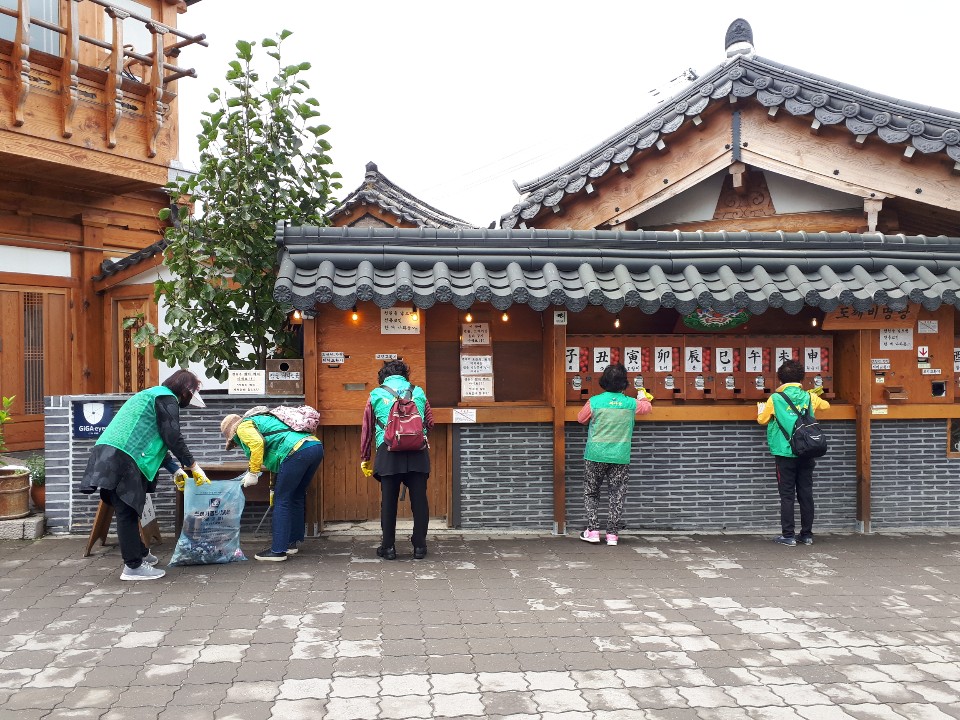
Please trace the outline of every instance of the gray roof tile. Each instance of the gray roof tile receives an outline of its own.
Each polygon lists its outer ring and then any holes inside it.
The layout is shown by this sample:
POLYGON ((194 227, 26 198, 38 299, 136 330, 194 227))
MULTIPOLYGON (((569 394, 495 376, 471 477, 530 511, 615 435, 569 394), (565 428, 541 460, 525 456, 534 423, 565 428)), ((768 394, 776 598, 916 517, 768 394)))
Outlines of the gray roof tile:
POLYGON ((843 304, 863 311, 879 304, 901 309, 910 301, 933 310, 944 302, 960 307, 960 238, 840 233, 694 233, 570 231, 523 231, 325 228, 279 226, 276 238, 283 251, 274 296, 280 302, 307 311, 319 302, 347 310, 358 301, 371 301, 383 308, 410 301, 425 309, 440 301, 464 310, 481 301, 502 311, 521 303, 538 310, 561 306, 577 312, 592 304, 614 313, 626 307, 639 307, 645 314, 672 307, 685 314, 699 307, 723 310, 745 307, 756 315, 774 307, 794 315, 808 305, 828 312, 843 304))

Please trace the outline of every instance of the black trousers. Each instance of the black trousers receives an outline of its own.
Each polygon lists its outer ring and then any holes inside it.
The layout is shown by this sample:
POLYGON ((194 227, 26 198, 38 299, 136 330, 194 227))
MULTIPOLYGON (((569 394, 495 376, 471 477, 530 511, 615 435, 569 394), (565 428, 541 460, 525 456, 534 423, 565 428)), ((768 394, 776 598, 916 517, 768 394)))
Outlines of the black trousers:
POLYGON ((804 459, 775 456, 779 494, 781 503, 781 518, 782 536, 787 537, 795 537, 795 503, 799 505, 801 522, 799 538, 812 537, 812 527, 814 519, 813 482, 814 459, 804 459))
POLYGON ((381 513, 382 547, 387 548, 395 546, 396 521, 400 488, 402 484, 407 486, 414 521, 413 547, 426 547, 426 540, 429 516, 429 510, 427 494, 427 486, 428 474, 410 472, 402 474, 381 476, 381 513))
POLYGON ((149 551, 142 541, 139 526, 139 516, 134 508, 130 506, 121 499, 114 490, 101 489, 100 494, 103 501, 113 506, 115 515, 118 540, 122 558, 125 564, 132 569, 138 568, 149 551))

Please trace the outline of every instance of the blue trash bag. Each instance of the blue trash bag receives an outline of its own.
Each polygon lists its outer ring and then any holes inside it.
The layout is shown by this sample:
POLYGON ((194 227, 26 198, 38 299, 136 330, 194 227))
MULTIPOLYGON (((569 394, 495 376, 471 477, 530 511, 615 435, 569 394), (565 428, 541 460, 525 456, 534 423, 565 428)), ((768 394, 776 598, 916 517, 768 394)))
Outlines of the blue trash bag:
POLYGON ((239 476, 232 480, 215 481, 198 486, 192 479, 186 479, 184 491, 184 513, 181 533, 169 564, 175 566, 228 563, 247 559, 241 549, 239 540, 241 519, 245 501, 239 476))

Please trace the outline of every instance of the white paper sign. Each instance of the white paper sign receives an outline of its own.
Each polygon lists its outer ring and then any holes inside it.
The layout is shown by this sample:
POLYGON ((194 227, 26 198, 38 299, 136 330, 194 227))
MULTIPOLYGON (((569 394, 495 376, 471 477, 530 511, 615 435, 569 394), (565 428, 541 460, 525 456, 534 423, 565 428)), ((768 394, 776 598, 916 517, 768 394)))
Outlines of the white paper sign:
POLYGON ((715 347, 716 372, 721 373, 729 373, 734 371, 734 355, 733 348, 723 347, 715 347))
POLYGON ((668 346, 669 347, 655 347, 655 353, 654 372, 672 372, 673 366, 673 348, 668 346))
POLYGON ((762 347, 756 346, 750 346, 745 348, 745 371, 748 373, 760 373, 764 371, 763 364, 763 356, 762 347))
POLYGON ((960 372, 960 347, 954 347, 954 372, 960 372))
POLYGON ((554 325, 568 325, 568 316, 567 311, 554 311, 554 325))
POLYGON ((642 372, 642 348, 638 347, 626 347, 624 350, 624 362, 625 368, 628 373, 637 373, 642 372))
POLYGON ((579 372, 579 363, 580 347, 566 347, 565 353, 565 372, 579 372))
POLYGON ((821 347, 804 347, 804 368, 806 372, 821 372, 821 347))
POLYGON ((881 329, 879 339, 879 348, 882 350, 913 350, 913 328, 900 328, 898 329, 881 329))
POLYGON ((460 375, 489 375, 493 373, 492 362, 492 356, 488 355, 470 355, 460 354, 460 375))
POLYGON ((265 394, 266 388, 266 372, 263 370, 229 370, 228 385, 228 394, 233 395, 261 395, 265 394))
POLYGON ((685 372, 696 372, 698 373, 703 371, 703 348, 700 347, 689 346, 685 348, 685 372))
POLYGON ((462 345, 490 345, 490 337, 489 324, 485 323, 472 323, 470 324, 463 324, 461 329, 462 345))
POLYGON ((455 408, 453 411, 453 423, 457 424, 466 423, 476 423, 476 409, 472 408, 471 409, 463 408, 455 408))
POLYGON ((378 353, 374 355, 376 360, 387 361, 394 360, 398 359, 398 355, 395 353, 378 353))
POLYGON ((493 397, 493 376, 461 376, 461 396, 464 398, 493 397))
POLYGON ((140 523, 142 527, 157 519, 156 518, 156 512, 150 493, 146 494, 146 498, 142 513, 140 517, 140 523))
POLYGON ((420 334, 420 313, 411 307, 381 308, 381 334, 420 334))
POLYGON ((326 364, 330 365, 337 364, 343 364, 345 361, 345 353, 341 352, 321 352, 321 364, 326 364))
POLYGON ((918 320, 918 334, 938 334, 938 320, 918 320))
POLYGON ((595 347, 593 351, 593 369, 595 373, 602 373, 611 361, 611 348, 607 347, 595 347))
POLYGON ((776 370, 786 361, 793 359, 793 348, 785 347, 783 348, 779 347, 775 349, 774 365, 772 369, 776 370))
MULTIPOLYGON (((871 370, 890 370, 890 358, 871 358, 871 370)), ((955 367, 957 362, 956 351, 955 353, 955 367)), ((960 351, 960 348, 956 349, 960 351)))

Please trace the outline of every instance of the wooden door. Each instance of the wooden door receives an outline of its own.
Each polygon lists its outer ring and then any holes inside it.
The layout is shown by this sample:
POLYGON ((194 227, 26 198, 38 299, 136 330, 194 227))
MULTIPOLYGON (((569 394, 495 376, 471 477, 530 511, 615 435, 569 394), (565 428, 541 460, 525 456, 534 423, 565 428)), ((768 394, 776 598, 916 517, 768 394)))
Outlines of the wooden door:
MULTIPOLYGON (((325 455, 319 474, 322 491, 323 522, 344 522, 378 520, 380 516, 380 485, 374 478, 365 478, 360 470, 360 426, 330 426, 322 428, 325 455)), ((452 464, 451 459, 449 426, 436 426, 430 434, 431 475, 428 484, 428 498, 431 518, 443 518, 444 524, 448 515, 448 502, 452 464)), ((411 518, 411 512, 407 498, 398 506, 398 518, 411 518)))
POLYGON ((115 355, 116 363, 116 392, 125 393, 135 393, 154 385, 155 381, 152 377, 152 363, 149 353, 133 344, 133 335, 149 316, 150 303, 147 297, 116 301, 114 338, 116 338, 117 346, 115 355), (133 320, 134 324, 129 327, 124 327, 128 320, 133 320))
POLYGON ((44 396, 70 393, 70 348, 68 306, 66 290, 45 288, 25 289, 2 285, 0 289, 0 396, 16 396, 12 409, 13 421, 5 427, 5 441, 10 451, 43 447, 44 396))

